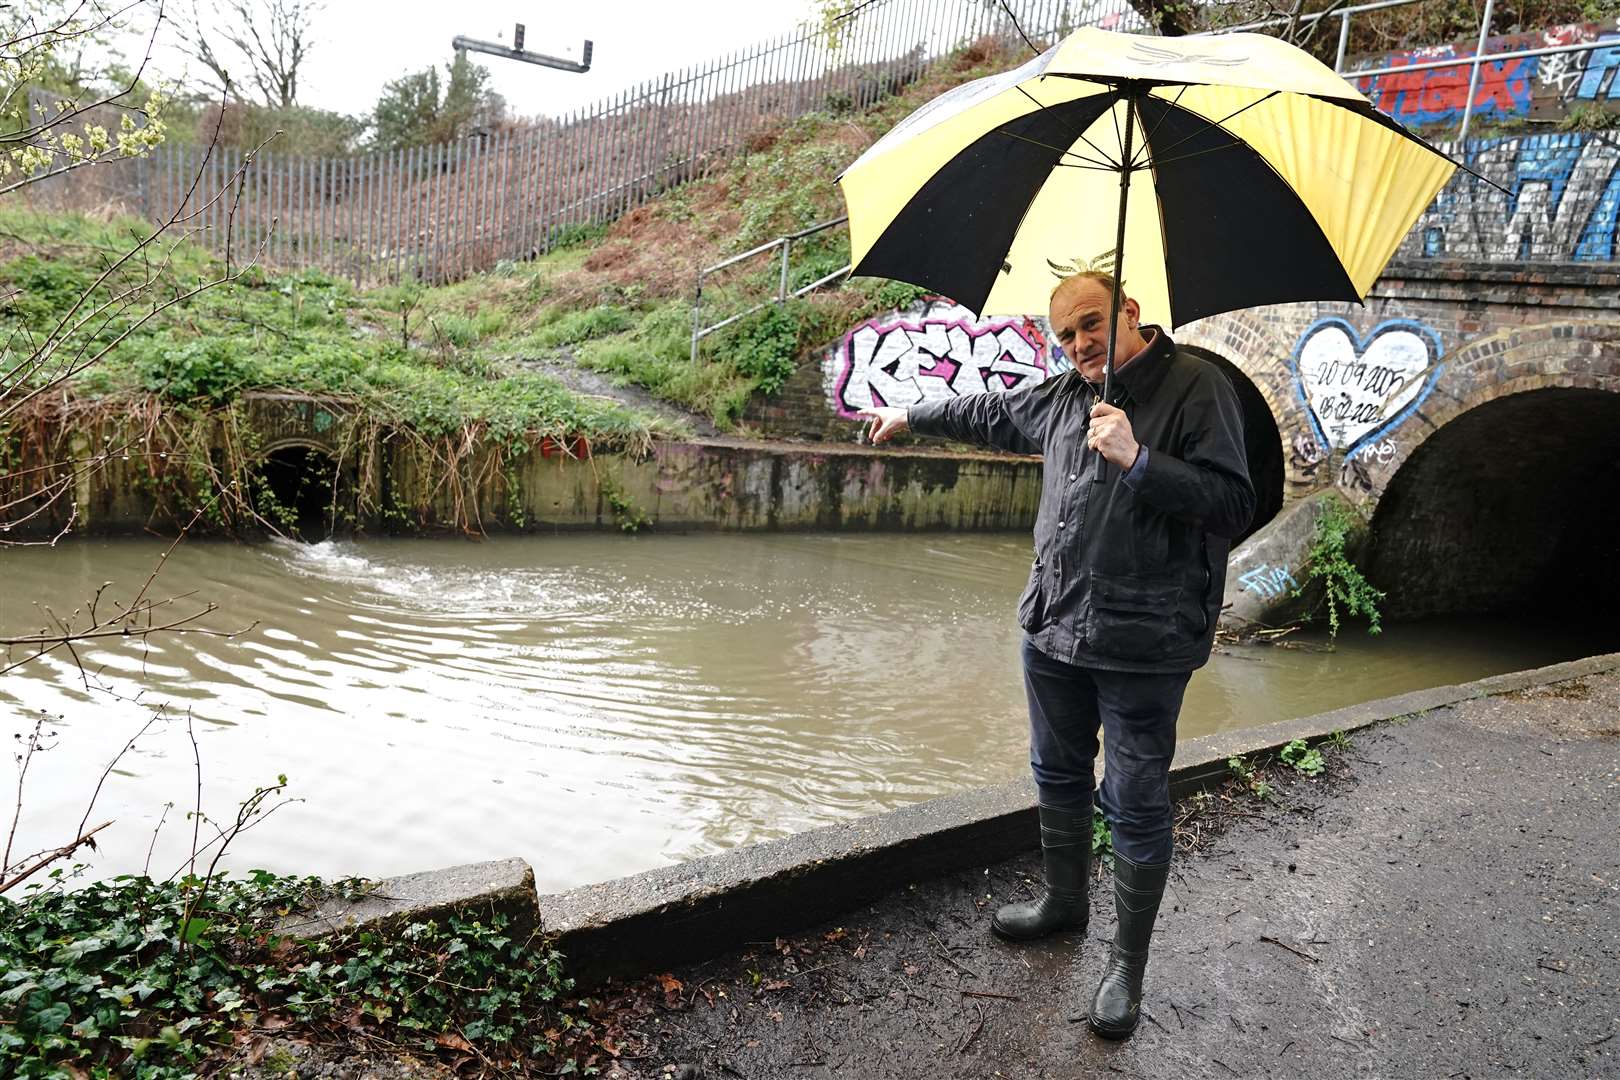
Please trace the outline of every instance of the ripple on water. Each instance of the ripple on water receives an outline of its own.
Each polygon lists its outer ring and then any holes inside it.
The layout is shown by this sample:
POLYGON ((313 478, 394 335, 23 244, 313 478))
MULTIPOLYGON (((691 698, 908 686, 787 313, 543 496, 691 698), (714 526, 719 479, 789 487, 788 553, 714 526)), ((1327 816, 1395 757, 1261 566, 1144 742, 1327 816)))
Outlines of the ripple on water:
MULTIPOLYGON (((43 708, 64 718, 62 743, 30 772, 30 828, 83 813, 84 786, 159 707, 165 715, 111 777, 98 808, 120 822, 97 872, 138 869, 165 801, 195 798, 198 746, 209 810, 216 816, 283 771, 303 799, 242 839, 240 863, 296 872, 385 874, 517 854, 533 862, 542 889, 566 887, 1024 774, 1026 753, 1013 607, 1028 567, 1028 538, 1004 536, 709 536, 647 538, 587 537, 183 545, 165 565, 160 585, 220 605, 214 628, 258 627, 236 640, 198 635, 156 640, 146 652, 112 640, 84 650, 91 689, 72 661, 51 656, 0 683, 16 729, 43 708)), ((1380 641, 1343 637, 1335 654, 1250 650, 1219 657, 1193 680, 1183 718, 1183 736, 1313 712, 1372 697, 1581 654, 1584 642, 1481 623, 1435 631, 1391 627, 1380 641)), ((131 542, 16 554, 6 611, 88 594, 102 581, 144 582, 160 545, 131 542)), ((176 856, 172 820, 160 837, 158 864, 176 856)))

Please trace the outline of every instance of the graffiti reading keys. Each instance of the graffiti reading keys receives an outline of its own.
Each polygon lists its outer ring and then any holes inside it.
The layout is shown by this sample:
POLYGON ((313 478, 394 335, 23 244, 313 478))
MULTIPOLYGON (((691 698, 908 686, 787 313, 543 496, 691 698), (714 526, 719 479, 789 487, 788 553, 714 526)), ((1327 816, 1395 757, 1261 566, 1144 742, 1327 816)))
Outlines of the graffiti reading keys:
POLYGON ((834 409, 845 419, 857 419, 859 410, 877 406, 904 407, 928 400, 986 392, 1005 392, 1041 383, 1058 370, 1043 329, 1032 319, 977 319, 971 311, 947 301, 928 302, 922 311, 871 320, 849 332, 823 365, 834 409))

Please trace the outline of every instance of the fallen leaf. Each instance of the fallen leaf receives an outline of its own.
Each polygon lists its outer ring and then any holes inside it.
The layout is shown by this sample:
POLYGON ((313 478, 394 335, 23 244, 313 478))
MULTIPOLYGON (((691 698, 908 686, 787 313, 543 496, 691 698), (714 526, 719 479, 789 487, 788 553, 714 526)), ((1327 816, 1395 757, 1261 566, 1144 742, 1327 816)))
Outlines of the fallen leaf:
POLYGON ((788 980, 770 979, 764 981, 761 988, 766 991, 778 991, 788 989, 791 985, 788 980))
POLYGON ((465 1038, 458 1033, 441 1033, 436 1036, 435 1041, 440 1047, 469 1053, 473 1052, 473 1047, 465 1038))

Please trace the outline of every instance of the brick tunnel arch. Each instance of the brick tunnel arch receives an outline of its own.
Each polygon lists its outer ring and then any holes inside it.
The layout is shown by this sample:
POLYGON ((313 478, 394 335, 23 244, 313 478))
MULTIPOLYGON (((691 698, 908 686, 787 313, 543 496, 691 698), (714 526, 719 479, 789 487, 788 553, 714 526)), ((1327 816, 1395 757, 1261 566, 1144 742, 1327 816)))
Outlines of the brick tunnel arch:
POLYGON ((1210 349, 1196 345, 1186 345, 1186 350, 1216 365, 1227 375, 1237 393, 1243 414, 1245 450, 1250 476, 1256 495, 1255 513, 1246 532, 1234 540, 1234 545, 1272 520, 1283 505, 1285 464, 1280 433, 1270 403, 1255 382, 1236 364, 1210 349))
POLYGON ((1367 563, 1368 578, 1386 592, 1385 611, 1391 619, 1460 614, 1541 614, 1580 619, 1607 619, 1620 597, 1620 375, 1594 373, 1531 374, 1490 384, 1441 414, 1433 414, 1425 438, 1408 447, 1376 504, 1367 563))
POLYGON ((255 501, 260 515, 296 539, 315 541, 328 538, 344 524, 338 516, 351 504, 355 481, 351 469, 345 469, 331 448, 317 441, 305 439, 288 439, 271 444, 262 451, 258 470, 259 483, 255 501))
POLYGON ((1283 506, 1286 486, 1309 482, 1293 458, 1286 458, 1284 440, 1288 433, 1306 429, 1307 422, 1301 400, 1290 384, 1286 365, 1278 361, 1290 351, 1271 326, 1251 311, 1237 311, 1214 316, 1177 328, 1172 335, 1179 346, 1223 368, 1237 390, 1244 414, 1246 453, 1257 496, 1256 511, 1244 539, 1271 521, 1283 506))

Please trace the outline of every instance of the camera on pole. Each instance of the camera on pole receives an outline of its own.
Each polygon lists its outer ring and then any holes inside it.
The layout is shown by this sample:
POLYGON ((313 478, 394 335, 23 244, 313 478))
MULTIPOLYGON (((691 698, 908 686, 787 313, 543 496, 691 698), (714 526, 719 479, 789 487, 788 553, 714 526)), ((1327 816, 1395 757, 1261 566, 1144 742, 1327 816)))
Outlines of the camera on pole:
POLYGON ((574 73, 584 73, 590 70, 594 43, 588 39, 584 41, 581 60, 577 62, 558 57, 525 51, 525 25, 518 22, 515 26, 513 45, 509 47, 502 44, 475 39, 460 35, 453 38, 452 45, 455 50, 479 52, 574 73))

